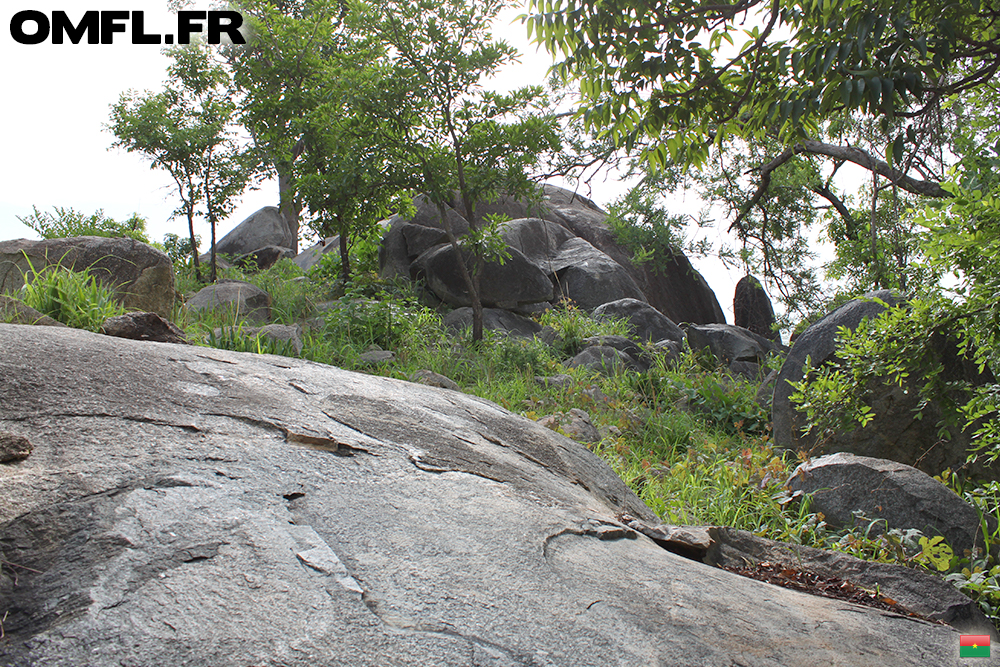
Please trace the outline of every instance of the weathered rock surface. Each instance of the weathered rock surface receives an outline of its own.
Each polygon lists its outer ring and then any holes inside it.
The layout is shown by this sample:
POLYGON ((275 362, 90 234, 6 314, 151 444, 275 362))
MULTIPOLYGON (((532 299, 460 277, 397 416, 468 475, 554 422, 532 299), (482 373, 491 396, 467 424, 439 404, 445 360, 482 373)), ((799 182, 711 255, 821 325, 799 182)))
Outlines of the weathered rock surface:
MULTIPOLYGON (((216 338, 241 338, 245 340, 251 340, 259 336, 264 339, 279 343, 286 344, 288 350, 296 355, 301 354, 305 343, 302 338, 304 331, 302 325, 296 323, 292 325, 274 324, 269 324, 261 327, 229 326, 217 328, 213 332, 216 338)), ((284 349, 280 351, 287 354, 284 349)))
MULTIPOLYGON (((537 322, 511 312, 499 309, 489 308, 483 308, 483 329, 509 335, 530 338, 541 332, 543 328, 537 322)), ((473 324, 473 315, 471 307, 464 307, 455 310, 445 316, 442 321, 443 325, 449 329, 456 332, 471 328, 473 324)))
POLYGON ((692 350, 707 349, 719 360, 729 365, 735 362, 743 362, 762 363, 770 353, 778 351, 779 347, 767 338, 741 327, 725 324, 713 323, 702 325, 689 325, 684 328, 688 344, 692 350))
POLYGON ((567 362, 566 366, 570 368, 585 367, 602 373, 609 374, 621 369, 640 370, 638 364, 627 354, 609 345, 594 345, 584 349, 567 362))
POLYGON ((216 283, 205 287, 188 299, 187 307, 196 310, 213 310, 237 320, 244 319, 259 323, 267 322, 270 318, 271 297, 266 292, 250 283, 232 280, 221 280, 216 283))
POLYGON ((114 290, 117 298, 126 309, 155 312, 165 317, 170 314, 175 297, 173 264, 166 254, 146 244, 127 238, 86 237, 34 240, 20 239, 0 242, 0 292, 16 292, 24 283, 24 275, 30 274, 32 267, 36 270, 55 264, 78 271, 89 269, 98 282, 114 290))
POLYGON ((330 253, 339 254, 339 236, 324 238, 319 242, 302 251, 293 258, 293 262, 304 271, 307 272, 322 259, 325 254, 330 253))
MULTIPOLYGON (((873 397, 869 403, 875 416, 865 427, 837 433, 820 441, 814 434, 802 434, 803 416, 792 408, 789 398, 793 390, 788 382, 801 380, 806 359, 810 358, 814 366, 835 360, 838 330, 842 326, 853 331, 864 318, 877 316, 884 309, 883 302, 892 307, 901 301, 889 291, 872 292, 860 299, 850 301, 807 328, 795 341, 779 372, 774 388, 772 411, 775 445, 784 448, 806 451, 814 455, 843 451, 908 464, 934 476, 947 468, 965 467, 971 433, 952 429, 951 439, 942 441, 938 433, 939 409, 933 402, 925 407, 922 418, 917 419, 914 411, 920 401, 917 389, 920 378, 910 378, 915 383, 905 387, 878 385, 871 388, 873 397)), ((942 380, 965 380, 975 384, 984 381, 973 364, 959 357, 954 344, 941 335, 933 342, 946 368, 942 380)), ((1000 479, 1000 469, 995 465, 977 464, 969 469, 974 475, 1000 479)))
POLYGON ((278 246, 297 251, 297 239, 285 221, 277 207, 267 206, 256 211, 234 228, 216 243, 216 253, 238 257, 268 246, 278 246))
POLYGON ((541 216, 560 224, 604 253, 626 269, 649 303, 660 312, 675 322, 691 322, 696 323, 725 322, 725 317, 717 298, 703 277, 691 264, 685 255, 678 251, 670 257, 658 257, 655 267, 649 263, 637 266, 632 264, 629 252, 617 243, 611 230, 606 223, 607 214, 588 199, 562 188, 545 184, 543 190, 546 213, 541 216))
MULTIPOLYGON (((608 216, 589 200, 558 187, 545 186, 541 193, 544 201, 535 203, 505 197, 495 202, 480 203, 475 214, 481 218, 490 214, 500 214, 511 220, 502 227, 502 234, 512 248, 522 253, 556 284, 560 294, 570 297, 582 308, 590 310, 604 302, 625 298, 648 300, 677 321, 724 322, 725 318, 714 294, 704 280, 681 253, 657 263, 664 269, 659 273, 649 266, 634 266, 627 251, 618 245, 605 221, 608 216)), ((411 277, 411 265, 418 256, 445 240, 437 210, 422 197, 417 197, 415 214, 406 221, 397 216, 391 219, 380 250, 380 273, 386 277, 411 277)), ((468 225, 454 204, 446 208, 446 215, 457 235, 465 233, 468 225)))
POLYGON ((681 343, 685 338, 685 332, 671 320, 649 304, 635 299, 622 299, 617 301, 606 303, 594 310, 593 314, 595 318, 622 318, 627 319, 633 330, 633 334, 636 339, 657 342, 664 340, 669 340, 681 343))
POLYGON ((429 386, 449 389, 455 391, 461 391, 460 387, 457 383, 446 376, 426 369, 422 369, 415 372, 409 377, 411 381, 429 386))
POLYGON ((792 490, 812 494, 810 511, 823 512, 826 522, 836 527, 855 525, 854 510, 864 511, 864 526, 874 519, 882 519, 871 527, 870 534, 877 535, 889 529, 917 529, 928 537, 943 535, 957 555, 983 544, 979 516, 976 510, 944 485, 916 468, 891 461, 838 452, 800 464, 786 485, 792 490))
POLYGON ((756 278, 748 274, 737 283, 734 294, 734 324, 766 338, 780 344, 780 334, 772 328, 776 321, 772 304, 766 292, 756 278))
POLYGON ((145 340, 157 342, 165 342, 182 344, 187 342, 185 333, 173 323, 152 312, 133 312, 106 319, 101 328, 100 333, 106 335, 137 340, 145 340))
MULTIPOLYGON (((996 628, 986 619, 976 604, 943 579, 932 574, 901 566, 863 561, 845 554, 775 541, 753 535, 747 531, 712 527, 708 531, 711 542, 705 557, 706 562, 723 567, 740 568, 761 563, 769 563, 782 566, 794 572, 804 571, 826 578, 837 578, 868 590, 877 591, 903 608, 924 618, 945 622, 966 634, 992 635, 994 643, 999 640, 996 628)), ((928 664, 955 664, 953 660, 948 660, 948 654, 927 657, 928 664)), ((873 660, 870 665, 881 664, 873 660)))
POLYGON ((259 248, 235 258, 232 264, 245 270, 252 271, 265 270, 273 266, 282 259, 296 257, 296 253, 290 248, 274 245, 270 245, 259 248))
MULTIPOLYGON (((480 279, 479 295, 483 306, 512 308, 518 305, 550 301, 553 296, 553 286, 545 274, 515 249, 511 249, 510 256, 501 264, 497 261, 485 262, 480 279)), ((441 244, 422 253, 410 266, 412 277, 426 280, 428 286, 442 301, 456 308, 471 305, 471 300, 452 247, 448 244, 441 244)))
POLYGON ((958 633, 951 628, 777 588, 673 555, 621 525, 615 517, 621 511, 654 523, 656 518, 605 465, 579 445, 477 397, 390 379, 360 375, 301 360, 113 338, 70 329, 0 325, 0 430, 30 436, 36 448, 27 460, 0 467, 0 546, 4 561, 23 567, 0 572, 0 589, 6 614, 0 664, 38 667, 206 664, 214 667, 348 665, 729 665, 760 667, 958 664, 958 633))
POLYGON ((28 306, 19 300, 0 294, 0 322, 46 326, 66 327, 66 325, 28 306))

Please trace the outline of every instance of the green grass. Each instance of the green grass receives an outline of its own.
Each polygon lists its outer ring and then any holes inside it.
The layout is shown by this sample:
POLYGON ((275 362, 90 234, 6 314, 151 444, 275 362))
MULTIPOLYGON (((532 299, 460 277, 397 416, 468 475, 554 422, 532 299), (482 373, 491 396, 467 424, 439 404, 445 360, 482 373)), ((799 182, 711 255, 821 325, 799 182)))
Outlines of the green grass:
POLYGON ((93 275, 86 271, 76 272, 55 264, 38 270, 33 267, 25 277, 25 285, 14 296, 30 307, 71 327, 97 332, 107 318, 120 315, 125 312, 111 289, 99 283, 93 275))

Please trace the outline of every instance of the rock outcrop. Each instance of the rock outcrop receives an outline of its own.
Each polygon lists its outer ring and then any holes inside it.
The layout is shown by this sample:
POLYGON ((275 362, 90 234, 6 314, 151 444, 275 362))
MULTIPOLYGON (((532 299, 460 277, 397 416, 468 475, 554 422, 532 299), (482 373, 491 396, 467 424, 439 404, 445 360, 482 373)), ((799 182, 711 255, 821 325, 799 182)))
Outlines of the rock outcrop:
MULTIPOLYGON (((862 512, 861 526, 867 533, 875 537, 889 529, 916 529, 928 537, 942 535, 957 555, 983 545, 982 525, 977 511, 943 484, 916 468, 892 461, 843 453, 836 453, 808 461, 799 466, 787 483, 790 490, 811 494, 810 511, 823 513, 827 523, 836 528, 858 526, 854 511, 862 512)), ((986 517, 991 531, 996 529, 996 521, 986 517)))
MULTIPOLYGON (((932 402, 924 406, 922 419, 917 417, 915 411, 921 401, 918 391, 920 378, 910 378, 911 384, 901 388, 895 385, 876 385, 871 388, 870 406, 875 416, 865 427, 837 433, 820 440, 814 435, 802 433, 803 416, 792 407, 789 398, 794 390, 789 383, 801 380, 807 357, 815 367, 835 360, 839 327, 854 330, 863 319, 877 316, 886 306, 895 307, 903 303, 890 291, 878 291, 848 302, 813 324, 797 337, 776 378, 772 403, 772 415, 775 445, 784 448, 805 451, 813 455, 843 451, 862 456, 886 459, 913 466, 934 476, 947 468, 965 468, 972 433, 952 429, 951 438, 944 440, 939 435, 940 408, 932 402)), ((943 335, 933 341, 945 367, 943 379, 947 381, 963 380, 976 384, 989 380, 984 376, 980 376, 975 366, 959 356, 955 345, 943 335)), ((1000 473, 995 465, 978 464, 970 468, 974 475, 996 479, 1000 473)))
POLYGON ((216 243, 216 253, 229 256, 234 258, 249 254, 269 246, 276 246, 291 250, 293 255, 298 247, 297 240, 277 207, 267 206, 256 211, 240 223, 216 243))
POLYGON ((208 285, 189 298, 186 305, 189 309, 217 311, 220 315, 230 318, 235 322, 244 319, 257 323, 266 323, 270 318, 271 297, 266 292, 250 283, 233 280, 221 280, 214 284, 208 285))
POLYGON ((780 334, 772 328, 776 321, 772 304, 766 292, 756 278, 748 274, 741 279, 736 285, 733 304, 734 312, 734 324, 766 338, 776 343, 781 344, 780 334))
POLYGON ((602 462, 578 444, 477 397, 396 380, 360 375, 301 360, 113 338, 77 330, 0 324, 0 431, 28 439, 35 449, 25 460, 0 465, 0 591, 5 615, 0 664, 20 667, 210 665, 214 667, 348 665, 650 665, 851 666, 957 664, 959 633, 952 628, 778 588, 677 556, 620 523, 622 512, 652 523, 655 517, 602 462))
MULTIPOLYGON (((706 322, 724 322, 725 318, 713 292, 682 253, 658 261, 658 268, 633 265, 628 251, 618 245, 605 221, 608 216, 592 202, 558 187, 545 186, 542 191, 543 201, 536 203, 507 198, 477 207, 477 216, 500 214, 511 220, 502 226, 501 233, 520 261, 522 255, 551 281, 555 288, 555 297, 568 297, 586 311, 607 302, 628 298, 648 302, 675 321, 706 322)), ((418 196, 414 215, 405 220, 397 216, 391 219, 380 250, 381 274, 385 277, 429 276, 432 283, 434 273, 423 266, 412 268, 417 259, 437 246, 447 249, 438 211, 424 198, 418 196)), ((455 207, 446 207, 446 218, 459 236, 468 229, 468 224, 455 207)), ((483 284, 502 289, 505 281, 483 277, 483 284)), ((449 295, 438 294, 439 298, 449 303, 455 299, 449 295)), ((519 301, 513 297, 499 300, 519 301)), ((440 285, 432 284, 436 293, 440 285)))
POLYGON ((0 242, 0 293, 15 292, 24 284, 24 276, 50 265, 58 265, 77 271, 90 270, 98 282, 114 290, 116 297, 127 310, 152 311, 166 318, 170 315, 175 298, 173 265, 166 254, 146 244, 127 238, 85 237, 37 240, 20 239, 0 242))

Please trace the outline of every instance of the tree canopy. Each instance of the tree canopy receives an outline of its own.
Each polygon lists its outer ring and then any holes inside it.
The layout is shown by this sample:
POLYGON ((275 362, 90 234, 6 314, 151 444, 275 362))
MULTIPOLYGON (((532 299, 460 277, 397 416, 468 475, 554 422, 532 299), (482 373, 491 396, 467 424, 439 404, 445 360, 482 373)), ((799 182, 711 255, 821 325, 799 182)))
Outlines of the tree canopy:
POLYGON ((893 119, 920 119, 949 97, 988 82, 1000 66, 1000 6, 989 0, 950 2, 942 0, 747 0, 711 4, 697 0, 531 0, 527 28, 561 61, 557 70, 565 77, 579 80, 584 112, 590 126, 608 133, 625 149, 641 148, 652 163, 702 164, 712 145, 721 146, 734 137, 755 138, 773 137, 793 151, 813 152, 856 162, 921 195, 947 196, 936 184, 906 177, 890 165, 900 160, 905 142, 917 140, 916 130, 902 132, 887 142, 886 161, 846 146, 832 146, 815 138, 820 124, 835 115, 855 111, 882 118, 887 132, 893 119))

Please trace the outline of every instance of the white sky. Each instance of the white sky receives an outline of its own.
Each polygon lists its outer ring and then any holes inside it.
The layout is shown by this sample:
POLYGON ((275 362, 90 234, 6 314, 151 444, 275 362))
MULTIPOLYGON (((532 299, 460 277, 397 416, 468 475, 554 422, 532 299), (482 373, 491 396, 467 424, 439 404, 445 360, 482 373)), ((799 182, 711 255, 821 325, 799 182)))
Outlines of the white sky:
MULTIPOLYGON (((2 142, 4 159, 0 162, 0 240, 38 236, 16 218, 31 214, 33 205, 50 212, 53 206, 71 207, 88 215, 99 209, 119 221, 137 212, 148 220, 149 238, 160 241, 166 232, 186 235, 186 221, 170 218, 175 205, 168 174, 150 169, 148 163, 139 156, 109 149, 114 137, 104 129, 110 107, 125 90, 160 90, 168 60, 156 45, 133 45, 128 34, 117 33, 112 45, 56 44, 21 45, 14 41, 8 27, 14 14, 21 10, 58 8, 77 21, 87 10, 143 10, 147 33, 174 33, 177 17, 168 11, 167 0, 105 0, 101 3, 67 0, 42 8, 31 0, 5 0, 0 41, 0 89, 8 92, 0 114, 5 131, 2 142)), ((502 89, 544 83, 551 58, 528 42, 524 26, 514 20, 524 9, 505 11, 496 25, 496 31, 522 52, 521 64, 498 75, 495 86, 502 89)), ((742 273, 728 271, 717 262, 692 260, 712 286, 731 323, 733 290, 742 273)), ((233 216, 219 227, 219 237, 262 206, 278 204, 277 184, 265 183, 260 190, 246 192, 233 216)), ((599 177, 592 182, 590 196, 603 208, 626 190, 626 185, 599 177)), ((208 223, 196 224, 196 233, 209 239, 208 223)), ((686 201, 682 207, 691 212, 692 204, 686 201)))

